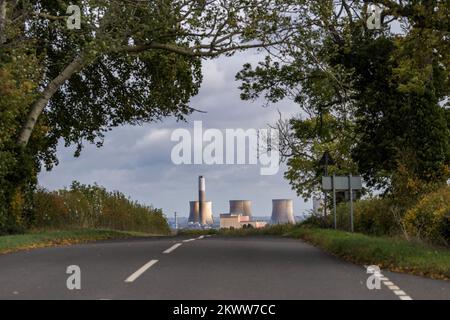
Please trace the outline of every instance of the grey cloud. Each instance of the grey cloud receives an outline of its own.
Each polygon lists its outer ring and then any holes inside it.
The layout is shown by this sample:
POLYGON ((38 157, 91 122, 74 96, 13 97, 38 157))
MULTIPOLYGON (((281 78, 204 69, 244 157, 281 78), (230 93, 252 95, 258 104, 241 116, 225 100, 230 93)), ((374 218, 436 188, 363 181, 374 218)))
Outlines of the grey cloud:
POLYGON ((253 200, 253 211, 258 215, 270 215, 272 198, 295 198, 295 212, 299 214, 312 206, 298 198, 283 178, 284 168, 275 176, 260 176, 259 166, 239 165, 208 166, 204 165, 186 165, 176 166, 171 162, 170 154, 175 142, 170 141, 170 133, 177 128, 193 129, 193 121, 202 119, 204 129, 211 128, 263 128, 278 119, 278 108, 286 118, 300 111, 291 101, 284 101, 268 108, 262 108, 263 100, 252 103, 241 101, 239 97, 238 83, 234 81, 235 75, 245 62, 257 63, 263 56, 250 53, 242 53, 229 58, 222 58, 204 62, 204 82, 199 95, 192 99, 192 106, 207 111, 206 114, 196 113, 189 117, 188 122, 177 122, 173 119, 166 119, 162 122, 135 127, 128 126, 114 129, 106 134, 104 146, 99 149, 91 145, 87 145, 80 158, 73 158, 73 149, 60 147, 58 153, 60 165, 50 172, 43 172, 40 176, 40 184, 50 189, 55 189, 70 185, 72 179, 87 183, 99 183, 109 189, 119 190, 141 202, 163 208, 165 214, 172 215, 174 211, 187 216, 189 201, 197 198, 197 175, 205 175, 207 179, 207 197, 214 202, 214 211, 215 215, 228 211, 228 200, 241 198, 253 200))

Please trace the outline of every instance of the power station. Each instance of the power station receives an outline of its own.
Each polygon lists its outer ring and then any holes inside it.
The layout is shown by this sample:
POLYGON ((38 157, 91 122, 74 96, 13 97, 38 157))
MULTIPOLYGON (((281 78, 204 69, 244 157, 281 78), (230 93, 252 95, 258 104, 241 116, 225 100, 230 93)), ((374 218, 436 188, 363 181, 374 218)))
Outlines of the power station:
MULTIPOLYGON (((220 228, 263 228, 267 223, 263 221, 257 221, 252 219, 252 202, 249 200, 229 200, 229 213, 221 214, 220 217, 220 228)), ((202 227, 209 227, 214 224, 213 211, 212 209, 213 205, 212 201, 206 201, 206 182, 204 177, 200 176, 198 180, 198 201, 190 201, 190 207, 188 223, 202 227)), ((274 199, 272 202, 272 211, 271 224, 295 224, 295 220, 293 208, 293 200, 289 199, 274 199)))

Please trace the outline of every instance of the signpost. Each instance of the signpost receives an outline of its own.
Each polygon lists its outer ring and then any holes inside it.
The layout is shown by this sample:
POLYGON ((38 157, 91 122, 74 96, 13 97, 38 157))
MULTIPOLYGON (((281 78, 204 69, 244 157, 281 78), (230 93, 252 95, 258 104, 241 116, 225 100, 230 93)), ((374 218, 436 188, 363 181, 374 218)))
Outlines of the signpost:
POLYGON ((349 176, 322 176, 322 189, 325 191, 332 191, 333 195, 333 204, 334 224, 334 228, 337 229, 336 204, 336 191, 349 191, 350 207, 350 224, 351 232, 354 232, 353 192, 355 190, 362 190, 362 178, 359 176, 353 176, 350 173, 349 176))
MULTIPOLYGON (((324 169, 324 176, 328 176, 328 166, 331 165, 335 165, 335 162, 328 150, 324 152, 324 153, 319 161, 319 165, 323 167, 324 169)), ((324 189, 324 215, 326 218, 327 214, 327 193, 324 189)))

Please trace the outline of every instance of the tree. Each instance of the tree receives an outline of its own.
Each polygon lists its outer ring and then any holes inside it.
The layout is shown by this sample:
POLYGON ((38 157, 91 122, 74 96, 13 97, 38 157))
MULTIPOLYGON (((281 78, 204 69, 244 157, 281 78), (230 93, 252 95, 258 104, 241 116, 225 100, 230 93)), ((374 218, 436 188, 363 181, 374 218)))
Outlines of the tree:
MULTIPOLYGON (((403 161, 408 158, 411 173, 424 181, 446 181, 449 177, 450 156, 448 110, 444 108, 450 93, 449 63, 450 49, 448 45, 450 4, 444 1, 379 1, 384 7, 384 29, 372 31, 367 29, 368 3, 364 1, 342 1, 337 2, 329 1, 311 4, 307 10, 311 26, 309 30, 298 30, 293 40, 275 57, 269 57, 255 68, 248 64, 236 77, 242 81, 242 99, 254 99, 263 94, 270 103, 289 98, 300 105, 305 120, 292 119, 288 129, 294 137, 298 130, 295 125, 306 121, 319 122, 321 126, 316 126, 316 137, 322 137, 324 125, 333 130, 333 125, 322 120, 324 116, 332 116, 339 124, 341 132, 331 139, 335 142, 345 141, 342 158, 351 155, 351 159, 370 185, 380 190, 392 187, 392 178, 403 161), (389 25, 393 20, 402 26, 402 33, 391 32, 389 25), (352 139, 342 140, 342 133, 347 133, 352 139)), ((310 188, 305 176, 314 177, 314 166, 305 166, 305 155, 292 152, 287 160, 289 169, 287 175, 291 183, 298 193, 308 192, 310 188), (294 174, 303 167, 303 174, 294 174)), ((315 144, 326 146, 325 141, 304 139, 293 143, 289 150, 313 151, 315 144)))
POLYGON ((237 51, 253 48, 264 48, 282 43, 288 38, 292 28, 290 13, 293 1, 258 0, 230 1, 180 0, 131 1, 105 0, 71 1, 81 8, 81 30, 67 29, 67 5, 61 1, 0 0, 0 64, 2 72, 6 72, 9 64, 20 65, 20 60, 34 63, 33 77, 28 69, 14 76, 16 86, 26 97, 16 104, 16 94, 7 95, 2 102, 2 134, 8 134, 0 144, 2 154, 8 154, 15 159, 5 171, 1 187, 6 203, 11 204, 15 194, 20 194, 29 182, 34 180, 42 162, 50 169, 57 161, 55 154, 57 144, 62 138, 67 146, 75 143, 79 155, 85 141, 101 145, 104 132, 120 125, 158 121, 170 115, 180 120, 196 110, 189 105, 190 98, 198 93, 202 78, 201 65, 203 59, 233 54, 237 51), (23 166, 26 161, 31 166, 23 166))

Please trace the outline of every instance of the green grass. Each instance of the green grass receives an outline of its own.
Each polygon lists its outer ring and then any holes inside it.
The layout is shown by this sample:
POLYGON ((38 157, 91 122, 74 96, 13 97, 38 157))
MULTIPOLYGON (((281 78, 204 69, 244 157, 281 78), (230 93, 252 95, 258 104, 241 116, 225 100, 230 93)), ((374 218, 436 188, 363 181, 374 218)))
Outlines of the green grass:
POLYGON ((0 253, 7 253, 22 250, 61 245, 68 245, 93 241, 117 239, 124 239, 138 237, 148 237, 153 235, 146 233, 109 230, 99 230, 91 229, 89 230, 54 231, 38 231, 25 234, 5 236, 0 236, 0 253))
POLYGON ((198 229, 200 230, 192 229, 181 229, 176 232, 176 234, 179 236, 192 236, 192 237, 204 235, 214 235, 219 233, 219 230, 215 229, 210 229, 204 230, 198 229))
POLYGON ((367 265, 377 265, 381 268, 399 272, 403 272, 440 279, 450 279, 450 250, 446 248, 430 246, 422 243, 410 242, 400 238, 384 237, 376 237, 355 233, 323 229, 309 229, 300 227, 292 231, 288 236, 302 239, 328 252, 352 262, 367 265))
POLYGON ((225 236, 271 236, 275 235, 294 238, 301 239, 318 247, 325 251, 349 261, 363 265, 377 265, 381 268, 393 271, 425 276, 438 279, 450 279, 450 251, 448 248, 438 247, 416 242, 411 242, 401 238, 368 236, 363 234, 325 229, 309 228, 302 226, 282 225, 284 226, 273 226, 261 229, 252 229, 222 230, 216 231, 217 234, 225 236))

